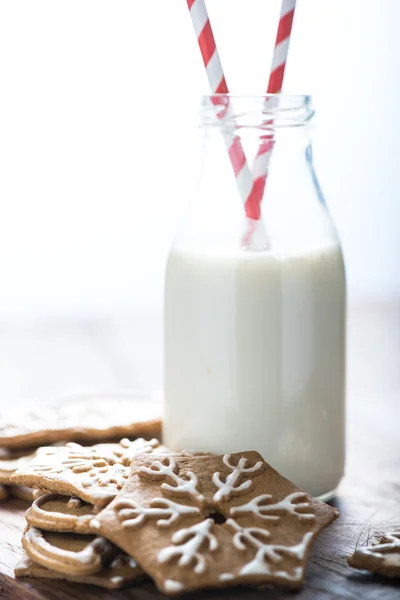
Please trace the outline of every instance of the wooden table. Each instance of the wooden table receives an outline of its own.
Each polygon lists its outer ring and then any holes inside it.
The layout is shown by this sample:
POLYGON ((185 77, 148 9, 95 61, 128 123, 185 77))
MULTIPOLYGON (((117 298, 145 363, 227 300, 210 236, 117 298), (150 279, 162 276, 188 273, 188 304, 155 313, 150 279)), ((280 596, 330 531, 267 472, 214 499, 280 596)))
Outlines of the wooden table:
MULTIPOLYGON (((349 320, 348 367, 348 448, 347 471, 335 503, 341 512, 341 518, 322 534, 316 544, 308 567, 306 584, 303 590, 296 594, 279 590, 262 590, 237 589, 190 595, 193 600, 222 598, 232 600, 268 599, 329 600, 392 600, 400 598, 400 583, 351 570, 346 563, 346 556, 353 551, 357 543, 386 525, 400 525, 400 304, 389 303, 385 305, 352 307, 349 320)), ((48 398, 54 394, 73 388, 88 391, 118 391, 141 387, 161 387, 161 341, 159 320, 141 318, 136 322, 85 322, 45 324, 31 328, 12 329, 0 326, 0 390, 2 400, 30 394, 38 398, 48 398)), ((21 501, 6 501, 0 508, 0 600, 70 600, 74 599, 127 600, 155 600, 163 597, 150 582, 115 593, 88 586, 58 582, 14 580, 13 569, 21 552, 20 539, 24 524, 23 514, 26 507, 21 501)))

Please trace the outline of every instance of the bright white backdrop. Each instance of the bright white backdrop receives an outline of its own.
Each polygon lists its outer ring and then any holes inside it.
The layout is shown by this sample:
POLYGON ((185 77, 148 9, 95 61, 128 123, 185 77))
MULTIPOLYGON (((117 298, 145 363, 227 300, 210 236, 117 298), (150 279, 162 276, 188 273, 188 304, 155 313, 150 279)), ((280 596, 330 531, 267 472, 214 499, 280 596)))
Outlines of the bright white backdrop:
MULTIPOLYGON (((168 248, 193 183, 198 150, 194 116, 199 95, 208 88, 184 0, 11 0, 0 4, 0 319, 69 315, 109 315, 135 311, 161 312, 163 271, 168 248)), ((288 92, 313 92, 318 113, 315 146, 316 165, 325 194, 341 235, 347 264, 350 298, 400 296, 400 171, 397 160, 400 153, 400 44, 398 32, 400 2, 396 0, 299 0, 285 87, 288 92)), ((279 10, 280 0, 208 0, 208 5, 231 91, 257 93, 265 89, 279 10)))

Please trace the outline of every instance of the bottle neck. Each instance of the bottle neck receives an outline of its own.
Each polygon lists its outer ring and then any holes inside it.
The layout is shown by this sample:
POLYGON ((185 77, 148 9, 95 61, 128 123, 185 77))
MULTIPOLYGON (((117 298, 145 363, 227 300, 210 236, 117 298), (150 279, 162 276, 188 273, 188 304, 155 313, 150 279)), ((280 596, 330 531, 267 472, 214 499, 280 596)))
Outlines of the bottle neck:
MULTIPOLYGON (((241 207, 254 192, 251 188, 256 187, 261 211, 264 205, 264 198, 272 199, 277 195, 287 208, 289 200, 293 199, 292 188, 307 188, 315 177, 312 171, 312 153, 310 137, 308 133, 294 129, 268 134, 261 130, 245 130, 231 137, 225 136, 221 130, 215 129, 204 129, 203 150, 203 157, 200 182, 206 189, 213 202, 221 202, 215 199, 215 194, 220 198, 229 194, 232 202, 237 202, 241 207)), ((316 201, 314 194, 309 194, 302 201, 316 201)), ((257 220, 261 215, 246 215, 257 220)), ((202 195, 204 200, 206 192, 202 195)))
POLYGON ((241 199, 247 217, 256 220, 261 218, 262 203, 266 194, 270 192, 271 172, 276 177, 280 172, 281 188, 285 186, 286 173, 291 173, 290 179, 303 178, 307 172, 305 166, 309 141, 310 123, 314 114, 309 96, 273 95, 254 97, 235 97, 219 94, 204 98, 201 114, 205 137, 204 152, 204 171, 218 189, 225 188, 225 193, 234 194, 230 189, 233 177, 236 188, 236 193, 241 199))
POLYGON ((178 236, 179 242, 203 251, 218 249, 237 251, 245 249, 268 250, 284 252, 302 251, 336 241, 336 235, 324 203, 320 189, 312 164, 309 122, 313 114, 308 97, 285 97, 238 99, 224 96, 208 98, 202 112, 203 134, 203 158, 199 182, 187 217, 178 236), (242 113, 239 108, 242 100, 244 104, 242 113), (243 241, 247 237, 249 244, 243 241))

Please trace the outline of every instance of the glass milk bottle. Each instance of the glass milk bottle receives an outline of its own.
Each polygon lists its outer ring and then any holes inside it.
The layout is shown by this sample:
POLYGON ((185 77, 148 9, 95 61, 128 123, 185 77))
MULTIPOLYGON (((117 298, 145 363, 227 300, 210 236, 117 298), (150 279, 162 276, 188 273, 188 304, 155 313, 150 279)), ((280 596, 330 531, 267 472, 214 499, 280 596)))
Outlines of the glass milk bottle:
POLYGON ((165 407, 164 440, 166 445, 177 449, 190 448, 218 453, 255 450, 260 452, 268 463, 309 493, 326 499, 332 496, 343 474, 345 434, 345 331, 346 309, 345 275, 341 247, 313 168, 309 132, 313 112, 309 97, 284 95, 259 98, 217 96, 203 99, 201 114, 205 140, 202 173, 190 209, 172 246, 167 264, 165 294, 165 407), (234 176, 226 145, 243 148, 247 157, 247 169, 263 170, 255 159, 266 142, 271 146, 266 183, 261 200, 245 211, 243 189, 246 171, 234 176))

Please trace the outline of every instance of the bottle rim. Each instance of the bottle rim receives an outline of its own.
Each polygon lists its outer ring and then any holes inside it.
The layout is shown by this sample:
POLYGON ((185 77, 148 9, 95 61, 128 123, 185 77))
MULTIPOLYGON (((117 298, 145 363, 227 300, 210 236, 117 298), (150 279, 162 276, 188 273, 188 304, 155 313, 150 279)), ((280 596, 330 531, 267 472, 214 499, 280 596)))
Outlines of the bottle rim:
POLYGON ((201 99, 200 118, 203 127, 216 127, 225 131, 252 128, 270 131, 292 127, 304 127, 309 125, 315 113, 313 108, 311 95, 279 93, 281 94, 247 95, 221 94, 203 95, 201 99))

